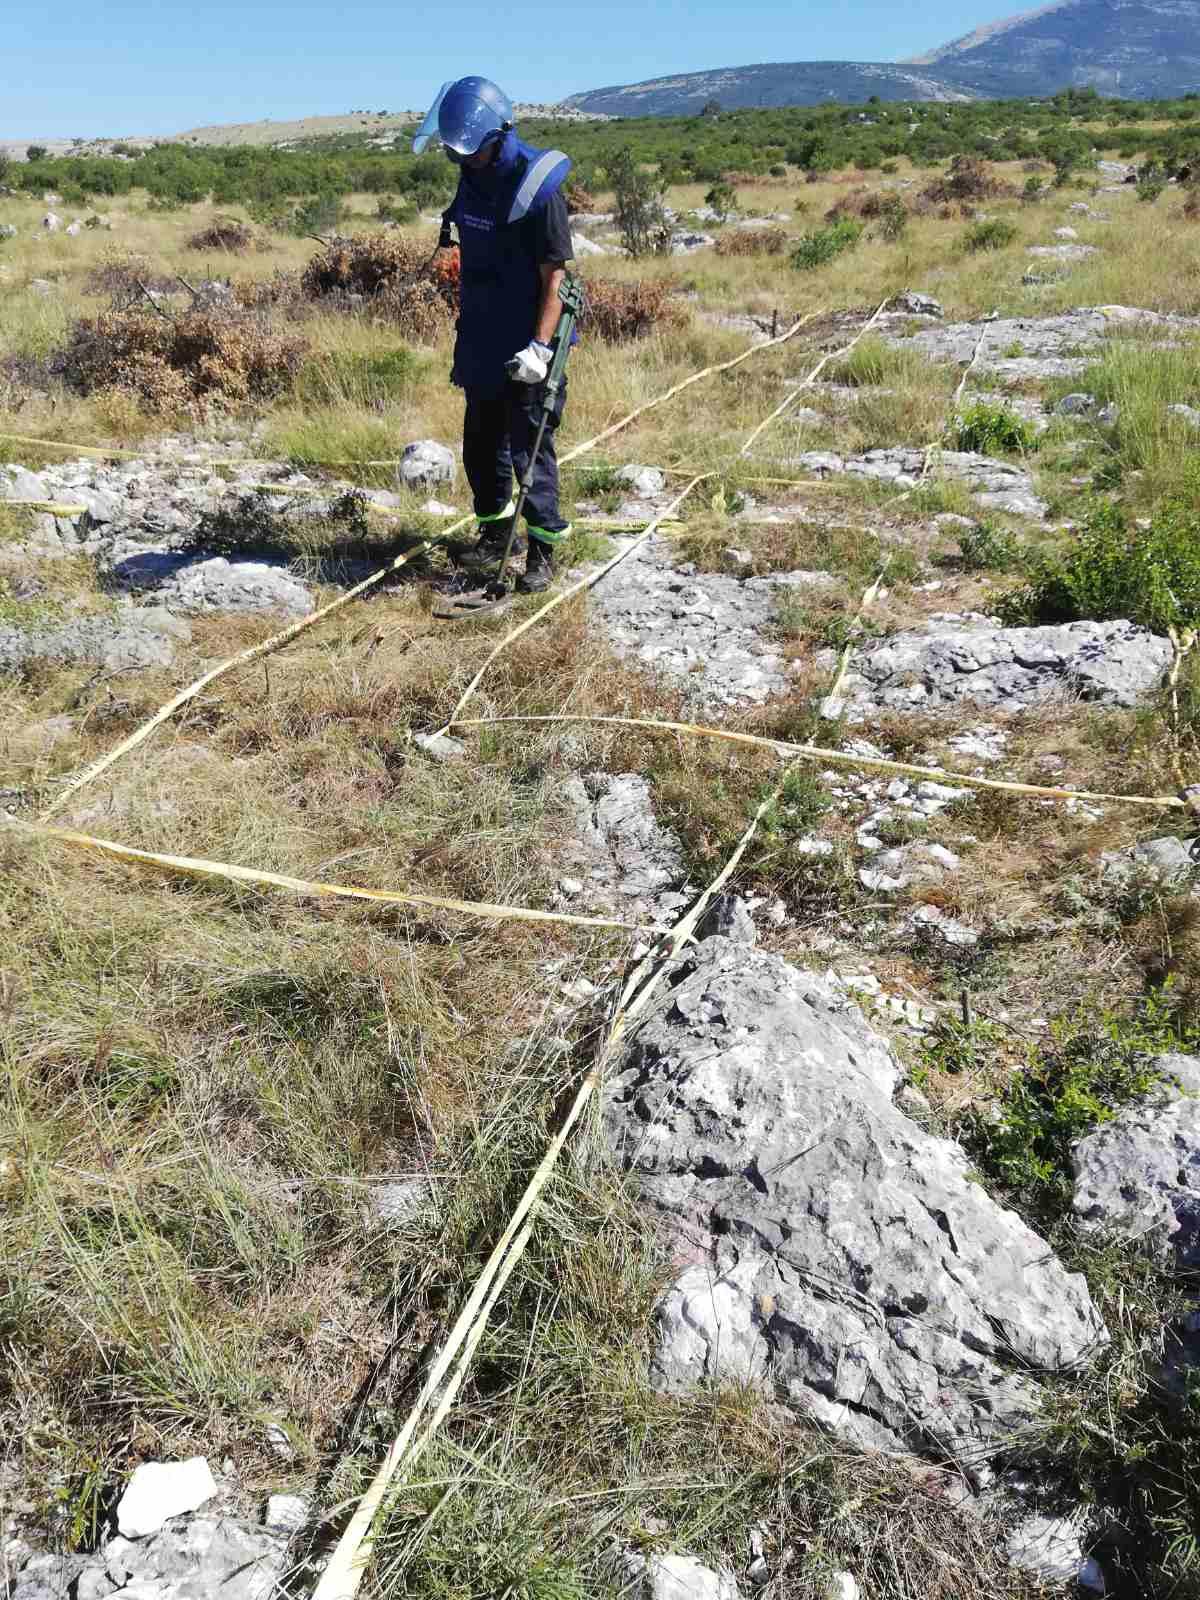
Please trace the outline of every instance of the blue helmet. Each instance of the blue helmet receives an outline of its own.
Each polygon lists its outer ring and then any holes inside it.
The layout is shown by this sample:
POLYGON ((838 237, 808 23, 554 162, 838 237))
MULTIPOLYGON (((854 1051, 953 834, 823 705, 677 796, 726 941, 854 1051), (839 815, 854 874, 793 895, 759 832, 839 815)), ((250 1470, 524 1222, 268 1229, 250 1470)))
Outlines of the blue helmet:
POLYGON ((513 110, 511 101, 495 83, 478 76, 469 76, 444 84, 413 140, 414 153, 422 153, 436 132, 450 156, 464 157, 477 153, 489 139, 505 132, 512 127, 513 110))

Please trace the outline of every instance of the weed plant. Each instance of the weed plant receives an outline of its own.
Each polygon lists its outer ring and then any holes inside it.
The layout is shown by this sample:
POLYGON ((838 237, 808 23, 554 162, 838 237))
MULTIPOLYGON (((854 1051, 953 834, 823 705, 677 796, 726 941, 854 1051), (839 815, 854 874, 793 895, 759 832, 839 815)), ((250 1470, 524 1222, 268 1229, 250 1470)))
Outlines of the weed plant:
POLYGON ((826 265, 858 244, 864 231, 862 225, 846 217, 826 227, 811 230, 802 235, 791 256, 792 265, 802 271, 812 271, 826 265))

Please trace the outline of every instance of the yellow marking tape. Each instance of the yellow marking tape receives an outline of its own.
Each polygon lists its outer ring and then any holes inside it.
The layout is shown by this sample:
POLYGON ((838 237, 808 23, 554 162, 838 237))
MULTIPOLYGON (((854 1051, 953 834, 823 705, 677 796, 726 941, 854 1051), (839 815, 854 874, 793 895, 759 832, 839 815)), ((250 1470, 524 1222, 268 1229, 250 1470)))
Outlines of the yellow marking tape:
POLYGON ((37 838, 44 838, 122 862, 147 865, 174 874, 282 889, 304 896, 349 899, 455 912, 498 921, 510 920, 559 924, 632 933, 661 932, 653 927, 600 918, 432 896, 406 891, 380 890, 304 879, 224 862, 145 851, 71 829, 15 818, 0 818, 0 825, 37 838))

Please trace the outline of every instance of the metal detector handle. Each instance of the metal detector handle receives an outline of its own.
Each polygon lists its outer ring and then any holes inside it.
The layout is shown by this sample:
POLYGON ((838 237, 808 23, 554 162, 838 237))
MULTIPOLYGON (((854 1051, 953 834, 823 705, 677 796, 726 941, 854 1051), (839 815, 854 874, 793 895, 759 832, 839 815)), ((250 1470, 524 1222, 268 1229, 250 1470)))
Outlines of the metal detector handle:
POLYGON ((553 354, 545 385, 546 410, 552 409, 562 385, 573 335, 584 306, 583 288, 580 281, 566 273, 558 289, 561 308, 553 342, 553 354))

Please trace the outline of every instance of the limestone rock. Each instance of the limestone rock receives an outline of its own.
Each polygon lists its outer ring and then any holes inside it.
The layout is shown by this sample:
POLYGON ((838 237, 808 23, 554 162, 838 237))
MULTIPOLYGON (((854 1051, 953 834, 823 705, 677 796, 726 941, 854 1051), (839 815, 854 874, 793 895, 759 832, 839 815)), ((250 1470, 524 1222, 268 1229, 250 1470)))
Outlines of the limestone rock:
POLYGON ((984 618, 940 616, 920 628, 892 635, 881 643, 855 653, 845 681, 845 703, 850 716, 859 720, 875 708, 938 711, 964 704, 1008 713, 1070 697, 1124 707, 1137 705, 1159 685, 1174 655, 1170 642, 1126 621, 1082 622, 1050 626, 1004 629, 984 618))
POLYGON ((899 295, 892 303, 892 309, 903 311, 913 315, 927 316, 941 320, 945 317, 945 313, 941 303, 931 296, 910 290, 899 295))
MULTIPOLYGON (((1041 519, 1046 515, 1047 506, 1035 493, 1031 476, 1024 468, 974 452, 942 451, 938 453, 938 471, 948 477, 962 480, 981 506, 1041 519)), ((871 449, 858 456, 842 456, 830 451, 809 451, 792 458, 794 464, 823 476, 844 474, 880 480, 902 488, 915 488, 921 481, 925 466, 925 451, 908 446, 871 449)))
POLYGON ((1190 885, 1200 873, 1200 864, 1192 855, 1192 847, 1200 844, 1200 839, 1182 840, 1172 835, 1141 842, 1118 851, 1104 853, 1101 857, 1101 871, 1103 878, 1111 882, 1141 881, 1166 888, 1190 885))
POLYGON ((691 701, 702 706, 737 706, 760 703, 788 688, 787 668, 778 641, 771 636, 782 592, 789 588, 829 588, 835 581, 825 573, 793 573, 741 580, 725 574, 697 573, 681 565, 669 541, 654 536, 630 554, 592 594, 590 603, 603 628, 620 653, 683 684, 691 701))
POLYGON ((1193 429, 1200 429, 1200 410, 1185 403, 1172 403, 1167 406, 1167 412, 1172 415, 1178 417, 1193 429))
POLYGON ((725 893, 717 896, 709 907, 697 928, 697 937, 704 938, 716 935, 728 938, 734 942, 753 946, 757 940, 757 932, 749 908, 744 899, 734 894, 725 893))
POLYGON ((1083 392, 1072 392, 1063 397, 1054 408, 1059 415, 1068 416, 1081 416, 1088 415, 1096 409, 1096 400, 1094 396, 1083 392))
POLYGON ((958 869, 961 860, 952 852, 939 844, 917 841, 884 851, 875 856, 871 867, 860 869, 858 876, 864 887, 874 892, 891 893, 918 882, 937 882, 947 873, 958 869))
POLYGON ((1080 261, 1099 253, 1098 247, 1075 243, 1063 243, 1053 246, 1027 246, 1027 254, 1034 257, 1054 259, 1064 261, 1080 261))
MULTIPOLYGON (((1200 1098, 1166 1090, 1127 1107, 1078 1142, 1072 1154, 1075 1177, 1074 1209, 1084 1229, 1139 1240, 1150 1253, 1173 1259, 1181 1270, 1200 1269, 1200 1098)), ((1169 1062, 1192 1062, 1194 1058, 1168 1057, 1169 1062)))
POLYGON ((405 447, 397 473, 397 481, 408 488, 429 488, 454 482, 457 468, 454 455, 447 447, 434 440, 427 439, 410 443, 405 447))
POLYGON ((273 1532, 290 1536, 301 1530, 308 1521, 310 1514, 310 1504, 303 1496, 291 1494, 277 1494, 269 1497, 264 1516, 264 1527, 273 1532))
POLYGON ((591 773, 567 779, 560 791, 562 803, 573 815, 573 844, 566 847, 565 859, 575 866, 581 879, 586 869, 587 903, 599 907, 620 902, 639 916, 672 909, 684 899, 677 891, 686 876, 679 840, 656 819, 651 789, 645 778, 635 774, 591 773))
POLYGON ((187 612, 276 612, 293 617, 306 616, 313 608, 312 596, 307 587, 280 565, 260 562, 214 557, 181 565, 171 577, 156 588, 157 596, 176 609, 187 612))
POLYGON ((1050 1583, 1065 1584, 1076 1582, 1084 1559, 1077 1522, 1069 1517, 1052 1517, 1036 1514, 1026 1518, 1011 1528, 1006 1539, 1007 1554, 1012 1564, 1050 1583))
POLYGON ((0 464, 0 500, 34 500, 49 501, 51 496, 44 478, 20 466, 9 464, 0 464))
POLYGON ((207 1462, 204 1457, 194 1457, 181 1462, 162 1463, 156 1462, 144 1463, 135 1470, 118 1504, 117 1522, 120 1533, 127 1538, 141 1538, 156 1532, 170 1519, 198 1509, 216 1494, 217 1486, 207 1462))
POLYGON ((666 487, 666 478, 664 473, 658 468, 635 464, 626 465, 618 470, 615 475, 616 481, 629 488, 634 495, 643 499, 662 494, 666 487))
POLYGON ((1054 237, 1063 241, 1077 241, 1079 236, 1077 230, 1068 226, 1064 226, 1054 229, 1054 237))
POLYGON ((158 607, 132 607, 109 614, 87 617, 52 628, 28 631, 0 625, 0 670, 15 670, 30 661, 44 659, 65 663, 79 662, 99 666, 110 672, 148 666, 166 666, 173 660, 176 643, 189 641, 192 632, 187 622, 158 607))
POLYGON ((636 1177, 675 1248, 677 1275, 658 1309, 657 1383, 676 1391, 717 1379, 750 1381, 783 1404, 870 1448, 943 1450, 981 1478, 989 1445, 1033 1417, 1040 1401, 1033 1374, 1083 1361, 1105 1334, 1081 1276, 1068 1274, 1043 1240, 972 1182, 962 1149, 921 1129, 892 1104, 902 1072, 890 1049, 833 980, 795 969, 775 957, 713 937, 680 960, 670 993, 644 1023, 604 1092, 603 1119, 609 1146, 636 1177))
POLYGON ((628 1552, 621 1553, 617 1560, 624 1592, 641 1600, 740 1600, 739 1588, 733 1573, 724 1568, 713 1570, 694 1557, 684 1554, 628 1552))
POLYGON ((43 216, 41 227, 46 231, 51 232, 57 231, 61 226, 61 219, 56 213, 49 212, 43 216))

